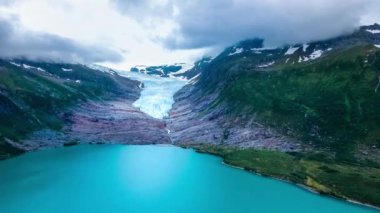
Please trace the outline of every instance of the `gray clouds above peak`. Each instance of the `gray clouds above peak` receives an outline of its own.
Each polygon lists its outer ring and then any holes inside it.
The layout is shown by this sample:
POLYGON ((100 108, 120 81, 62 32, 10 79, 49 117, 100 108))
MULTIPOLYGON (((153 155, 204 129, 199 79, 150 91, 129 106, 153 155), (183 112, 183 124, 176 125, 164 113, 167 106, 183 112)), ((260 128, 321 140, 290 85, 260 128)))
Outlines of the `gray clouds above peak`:
MULTIPOLYGON (((372 8, 380 8, 380 1, 376 0, 289 0, 268 0, 264 1, 260 0, 194 0, 190 1, 172 0, 168 0, 164 1, 160 0, 145 0, 138 2, 139 6, 135 8, 134 13, 140 13, 149 18, 160 16, 160 13, 149 13, 149 10, 144 10, 154 2, 163 2, 171 8, 175 8, 175 13, 170 12, 167 14, 173 14, 170 18, 176 25, 172 33, 167 37, 161 39, 164 45, 171 49, 189 49, 209 47, 217 47, 226 46, 241 40, 258 37, 265 39, 267 45, 279 45, 325 39, 352 31, 361 24, 362 18, 370 13, 378 10, 372 8)), ((119 9, 123 11, 123 7, 130 8, 134 7, 125 6, 134 1, 111 0, 118 3, 119 9)), ((135 15, 125 12, 124 14, 132 17, 135 15)))
POLYGON ((7 58, 11 59, 20 58, 37 61, 61 62, 70 63, 85 63, 108 62, 118 62, 123 60, 122 55, 115 51, 106 48, 90 45, 85 45, 67 38, 52 34, 32 31, 23 29, 18 20, 17 17, 6 18, 0 17, 0 58, 7 58))
POLYGON ((93 62, 124 69, 128 69, 136 64, 168 64, 178 62, 191 62, 201 55, 216 54, 225 47, 246 39, 263 38, 266 46, 275 46, 328 38, 353 31, 359 25, 380 22, 380 0, 201 0, 62 0, 58 1, 44 0, 0 0, 0 58, 25 58, 37 60, 89 63, 93 62))
POLYGON ((174 12, 174 8, 173 1, 169 0, 110 0, 111 4, 113 4, 117 9, 121 13, 132 17, 140 21, 145 19, 154 18, 171 18, 174 12))

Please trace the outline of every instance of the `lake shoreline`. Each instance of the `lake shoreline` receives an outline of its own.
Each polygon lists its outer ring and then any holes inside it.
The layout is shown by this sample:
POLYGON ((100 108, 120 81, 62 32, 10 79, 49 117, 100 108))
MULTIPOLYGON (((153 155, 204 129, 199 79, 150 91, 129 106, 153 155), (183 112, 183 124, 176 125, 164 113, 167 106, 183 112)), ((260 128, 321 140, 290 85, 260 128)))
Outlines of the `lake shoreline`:
POLYGON ((331 198, 368 208, 378 210, 380 210, 380 207, 352 199, 342 196, 337 195, 332 193, 328 193, 322 192, 317 189, 299 182, 297 182, 287 179, 263 173, 261 173, 247 167, 240 165, 235 165, 226 161, 224 156, 211 151, 209 152, 202 150, 195 146, 194 147, 190 146, 185 146, 169 144, 141 144, 143 145, 135 144, 95 144, 91 143, 85 144, 81 143, 77 143, 70 146, 52 147, 47 147, 43 149, 26 151, 26 152, 3 159, 0 159, 0 162, 10 159, 16 158, 25 154, 34 152, 50 150, 62 148, 68 148, 77 146, 88 145, 92 146, 95 145, 108 145, 131 146, 146 146, 169 147, 173 147, 191 150, 200 154, 204 154, 214 156, 219 158, 222 160, 221 163, 226 166, 234 169, 246 171, 255 175, 262 177, 268 178, 286 183, 300 188, 311 193, 331 198))
POLYGON ((268 174, 258 172, 243 165, 236 165, 226 161, 226 159, 223 155, 210 151, 209 152, 202 149, 202 150, 195 146, 194 147, 190 146, 178 146, 185 149, 191 149, 198 153, 203 154, 214 155, 212 156, 220 157, 222 160, 222 164, 232 168, 246 171, 256 175, 284 182, 298 187, 311 193, 336 199, 347 202, 352 204, 361 206, 366 207, 371 209, 380 210, 380 206, 376 206, 371 204, 362 202, 332 193, 328 193, 320 191, 318 189, 311 186, 308 186, 302 183, 279 177, 278 177, 268 174))
MULTIPOLYGON (((187 199, 197 194, 204 197, 198 201, 208 209, 218 209, 222 205, 226 205, 227 209, 239 205, 239 209, 268 209, 266 202, 279 201, 282 205, 269 207, 269 209, 277 209, 294 210, 312 208, 316 203, 324 211, 334 210, 334 212, 353 212, 362 213, 375 211, 357 205, 353 205, 333 199, 329 199, 313 195, 294 186, 255 175, 224 166, 220 157, 215 157, 207 154, 199 155, 194 149, 182 150, 179 146, 161 145, 126 145, 120 144, 113 146, 93 146, 88 144, 57 149, 53 148, 40 153, 32 152, 7 162, 0 164, 0 168, 15 168, 7 175, 2 174, 2 187, 12 200, 22 203, 29 203, 31 199, 36 201, 35 208, 40 210, 45 204, 44 196, 49 195, 34 185, 48 184, 51 193, 62 192, 66 190, 75 192, 78 184, 87 185, 81 192, 85 194, 104 191, 103 184, 109 182, 114 187, 108 188, 105 194, 94 207, 98 209, 107 209, 112 202, 104 198, 111 196, 119 197, 119 201, 128 200, 138 192, 138 194, 152 189, 159 190, 160 193, 148 194, 145 198, 136 198, 135 203, 128 207, 122 202, 114 208, 120 210, 125 208, 140 209, 150 208, 144 204, 147 199, 162 199, 168 203, 162 205, 163 208, 173 208, 172 201, 162 198, 161 193, 171 193, 172 186, 166 181, 162 182, 158 181, 154 177, 170 178, 179 181, 179 189, 183 194, 182 198, 177 198, 183 205, 187 205, 187 199), (212 198, 206 193, 201 193, 195 188, 200 187, 209 192, 216 195, 217 200, 224 199, 222 203, 218 202, 210 204, 212 198), (51 183, 47 177, 57 174, 57 170, 61 176, 51 183), (28 178, 33 182, 23 183, 11 177, 28 178), (240 194, 242 197, 234 199, 222 193, 240 194), (96 174, 101 175, 101 184, 97 181, 91 182, 96 174), (26 161, 25 168, 14 167, 26 161), (23 191, 26 186, 32 187, 30 191, 23 191), (36 168, 29 166, 37 163, 40 167, 36 168), (120 187, 125 189, 134 188, 134 190, 120 190, 120 187), (26 195, 19 199, 19 193, 26 195), (208 180, 216 184, 210 186, 208 180), (202 182, 195 185, 194 180, 202 182), (106 172, 102 172, 107 169, 114 168, 106 172), (8 185, 7 180, 12 180, 8 185), (135 165, 136 159, 139 163, 135 165), (267 194, 261 197, 262 193, 267 194), (72 170, 81 172, 71 172, 72 170), (136 185, 141 181, 141 185, 136 185), (82 181, 73 181, 73 179, 82 181), (255 203, 259 205, 251 205, 255 203)), ((76 198, 75 205, 67 207, 62 205, 67 202, 72 202, 71 197, 67 200, 59 195, 51 200, 57 200, 56 206, 50 206, 52 210, 59 208, 66 211, 71 208, 94 206, 93 199, 86 199, 78 202, 76 198)), ((6 212, 10 208, 25 209, 24 205, 13 204, 0 199, 0 208, 6 212)), ((198 208, 196 203, 193 208, 198 208)))

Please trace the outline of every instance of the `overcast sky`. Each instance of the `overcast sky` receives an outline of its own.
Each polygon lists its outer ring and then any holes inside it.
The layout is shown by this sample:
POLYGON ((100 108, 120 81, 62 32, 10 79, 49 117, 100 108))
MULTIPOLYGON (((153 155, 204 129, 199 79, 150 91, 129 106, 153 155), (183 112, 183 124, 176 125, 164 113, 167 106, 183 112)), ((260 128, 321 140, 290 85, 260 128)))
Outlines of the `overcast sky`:
POLYGON ((364 24, 380 23, 380 0, 259 0, 95 0, 61 0, 57 1, 45 0, 0 0, 0 57, 27 57, 31 59, 86 63, 101 63, 116 68, 127 69, 131 66, 140 64, 153 65, 180 62, 191 62, 206 54, 214 54, 223 48, 244 39, 258 37, 264 38, 267 46, 275 46, 328 38, 353 31, 357 27, 364 24))

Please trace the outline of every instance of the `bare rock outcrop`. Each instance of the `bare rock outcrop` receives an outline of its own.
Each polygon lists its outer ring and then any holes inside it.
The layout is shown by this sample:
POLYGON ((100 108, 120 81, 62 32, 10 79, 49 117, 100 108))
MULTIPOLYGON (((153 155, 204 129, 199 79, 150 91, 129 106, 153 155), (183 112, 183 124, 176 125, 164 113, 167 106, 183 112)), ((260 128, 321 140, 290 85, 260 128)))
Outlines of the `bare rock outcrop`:
POLYGON ((256 123, 254 118, 249 119, 245 118, 235 117, 232 119, 228 117, 228 107, 222 103, 210 109, 211 105, 216 98, 218 94, 212 94, 207 96, 197 95, 194 85, 188 85, 176 94, 175 99, 176 101, 170 113, 170 117, 166 120, 167 126, 170 131, 171 138, 174 144, 185 145, 207 144, 232 146, 239 148, 250 148, 283 151, 297 151, 301 149, 300 143, 293 139, 283 136, 272 129, 256 123))
POLYGON ((26 139, 20 142, 16 142, 8 141, 9 144, 24 151, 30 151, 52 147, 59 147, 68 144, 131 144, 135 145, 158 144, 167 144, 171 143, 164 121, 150 117, 142 112, 138 109, 132 106, 133 100, 120 99, 109 102, 88 102, 75 107, 68 112, 64 113, 62 119, 66 122, 62 131, 56 131, 48 129, 37 131, 32 134, 26 139))

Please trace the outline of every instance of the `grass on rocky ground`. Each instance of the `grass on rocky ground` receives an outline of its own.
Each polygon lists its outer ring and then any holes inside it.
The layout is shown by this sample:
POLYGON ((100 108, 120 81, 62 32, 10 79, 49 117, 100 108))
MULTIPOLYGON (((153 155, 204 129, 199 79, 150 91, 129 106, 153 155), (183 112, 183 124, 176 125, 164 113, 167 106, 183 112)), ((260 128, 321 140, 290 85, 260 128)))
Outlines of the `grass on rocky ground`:
MULTIPOLYGON (((250 118, 254 117, 260 123, 273 128, 284 134, 298 139, 308 145, 327 150, 342 162, 348 162, 355 163, 355 157, 358 153, 358 147, 362 146, 374 149, 380 147, 380 116, 379 112, 380 96, 380 91, 376 90, 379 81, 380 69, 380 51, 372 45, 360 45, 309 63, 290 65, 278 65, 265 72, 253 71, 242 73, 231 79, 221 93, 218 101, 223 100, 230 106, 229 116, 233 117, 244 115, 250 118)), ((368 154, 367 159, 374 161, 368 154)))
POLYGON ((314 160, 314 154, 302 153, 286 153, 271 151, 262 151, 251 149, 238 149, 229 147, 225 147, 206 145, 189 146, 198 151, 221 156, 225 162, 231 165, 236 166, 268 176, 274 177, 305 185, 314 189, 318 192, 335 196, 342 198, 355 200, 363 203, 367 203, 376 206, 380 206, 380 169, 376 168, 345 164, 331 160, 325 161, 318 161, 314 160))
POLYGON ((70 107, 85 101, 90 100, 100 101, 115 96, 134 94, 128 89, 138 84, 120 76, 93 70, 82 65, 24 62, 35 67, 39 67, 44 71, 33 69, 27 69, 13 65, 6 61, 0 60, 0 151, 7 150, 3 147, 5 138, 10 139, 15 141, 19 141, 33 131, 46 128, 56 130, 60 130, 64 124, 62 114, 70 107), (61 67, 70 68, 71 71, 64 72, 61 67))

